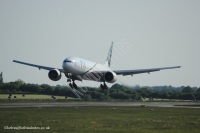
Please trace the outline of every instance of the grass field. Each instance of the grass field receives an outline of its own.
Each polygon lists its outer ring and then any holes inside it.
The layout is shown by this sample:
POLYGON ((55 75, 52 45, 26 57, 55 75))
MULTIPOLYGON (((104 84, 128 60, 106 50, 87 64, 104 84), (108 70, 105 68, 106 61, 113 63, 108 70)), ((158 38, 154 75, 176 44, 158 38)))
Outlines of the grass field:
POLYGON ((59 102, 74 101, 80 101, 80 99, 76 98, 69 97, 65 98, 65 96, 53 96, 57 99, 53 99, 52 96, 53 95, 49 95, 35 94, 25 94, 24 98, 22 94, 12 94, 11 99, 8 99, 9 94, 0 94, 0 103, 33 103, 38 102, 36 103, 45 102, 59 102), (13 97, 16 96, 16 98, 13 97))
POLYGON ((149 100, 149 98, 144 98, 146 99, 142 98, 142 101, 148 102, 147 101, 157 102, 161 101, 170 102, 192 102, 195 100, 189 100, 175 99, 170 99, 172 100, 168 99, 166 99, 156 98, 158 99, 154 98, 153 100, 149 100))
POLYGON ((146 107, 114 107, 95 107, 61 107, 59 108, 20 108, 4 109, 0 109, 0 132, 3 133, 11 133, 9 132, 17 133, 21 132, 28 133, 42 132, 43 133, 74 133, 72 132, 81 133, 94 133, 98 132, 105 133, 165 133, 200 133, 200 110, 196 108, 164 108, 156 107, 152 108, 146 107), (11 126, 15 127, 19 126, 24 127, 24 126, 29 127, 48 127, 51 129, 37 129, 17 130, 11 129, 13 130, 4 129, 5 126, 11 127, 11 126))
MULTIPOLYGON (((14 98, 14 96, 18 97, 16 99, 48 99, 52 99, 51 95, 46 95, 32 94, 25 94, 24 98, 22 95, 23 94, 12 94, 11 98, 14 99, 16 98, 14 98)), ((0 94, 0 99, 8 99, 9 94, 0 94)), ((58 99, 65 99, 65 96, 54 96, 58 99)))
MULTIPOLYGON (((14 102, 28 102, 33 101, 31 102, 45 100, 46 102, 46 100, 50 101, 49 100, 53 101, 52 96, 52 95, 35 94, 25 94, 24 98, 22 94, 12 94, 11 99, 12 100, 14 100, 14 102), (15 95, 18 98, 14 98, 15 95)), ((142 99, 141 101, 148 102, 193 102, 193 100, 185 100, 175 99, 169 100, 171 99, 166 99, 154 98, 154 100, 149 100, 149 98, 144 98, 146 99, 142 99)), ((4 102, 8 102, 8 96, 10 95, 8 94, 0 94, 0 103, 4 102)), ((55 96, 57 100, 58 100, 62 101, 66 99, 65 96, 55 96)), ((76 100, 80 101, 80 99, 76 98, 68 97, 67 100, 73 100, 78 101, 76 100)), ((113 101, 127 101, 125 100, 113 99, 115 100, 113 101)), ((9 101, 9 102, 13 102, 11 101, 9 101)))

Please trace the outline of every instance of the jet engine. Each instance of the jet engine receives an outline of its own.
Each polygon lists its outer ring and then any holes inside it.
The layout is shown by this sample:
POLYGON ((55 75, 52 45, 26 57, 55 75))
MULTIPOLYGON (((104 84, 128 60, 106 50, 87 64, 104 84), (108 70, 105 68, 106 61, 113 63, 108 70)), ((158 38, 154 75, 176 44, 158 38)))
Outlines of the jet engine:
POLYGON ((56 81, 60 80, 61 78, 61 72, 57 69, 52 69, 54 70, 50 70, 48 74, 48 76, 51 80, 56 81))
POLYGON ((109 83, 114 83, 117 79, 117 75, 113 72, 106 72, 104 76, 105 81, 109 83))

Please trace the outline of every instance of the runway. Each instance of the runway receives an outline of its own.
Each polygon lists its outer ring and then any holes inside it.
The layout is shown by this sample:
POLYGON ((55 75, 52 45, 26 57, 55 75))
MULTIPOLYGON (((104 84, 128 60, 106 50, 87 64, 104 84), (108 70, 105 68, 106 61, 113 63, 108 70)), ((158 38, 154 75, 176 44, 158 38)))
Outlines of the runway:
POLYGON ((108 106, 115 107, 119 106, 126 107, 124 106, 135 107, 140 107, 142 105, 148 107, 175 107, 196 108, 200 108, 200 103, 190 102, 67 102, 63 103, 4 103, 0 103, 0 108, 22 108, 39 107, 37 108, 44 107, 73 107, 90 106, 108 106))

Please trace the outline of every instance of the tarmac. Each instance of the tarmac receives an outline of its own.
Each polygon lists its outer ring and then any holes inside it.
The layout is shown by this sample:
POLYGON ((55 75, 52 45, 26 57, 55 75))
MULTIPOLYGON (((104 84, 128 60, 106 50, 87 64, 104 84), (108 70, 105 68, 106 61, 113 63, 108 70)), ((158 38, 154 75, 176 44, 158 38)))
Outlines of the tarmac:
POLYGON ((127 107, 138 107, 142 106, 149 107, 174 107, 191 108, 200 108, 200 103, 194 102, 67 102, 61 103, 57 102, 59 103, 0 103, 0 108, 21 108, 42 107, 73 107, 90 106, 103 106, 120 107, 118 106, 127 107))

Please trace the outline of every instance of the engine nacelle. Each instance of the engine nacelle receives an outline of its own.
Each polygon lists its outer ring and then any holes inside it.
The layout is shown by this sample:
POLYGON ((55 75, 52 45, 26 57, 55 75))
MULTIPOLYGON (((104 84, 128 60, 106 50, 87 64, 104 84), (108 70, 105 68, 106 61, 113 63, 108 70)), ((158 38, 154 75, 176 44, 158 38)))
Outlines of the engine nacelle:
POLYGON ((117 79, 117 75, 113 72, 106 72, 104 76, 105 81, 109 83, 114 83, 117 79))
POLYGON ((48 74, 48 76, 51 80, 56 81, 60 80, 61 78, 61 72, 57 69, 52 69, 54 70, 50 70, 48 74))

